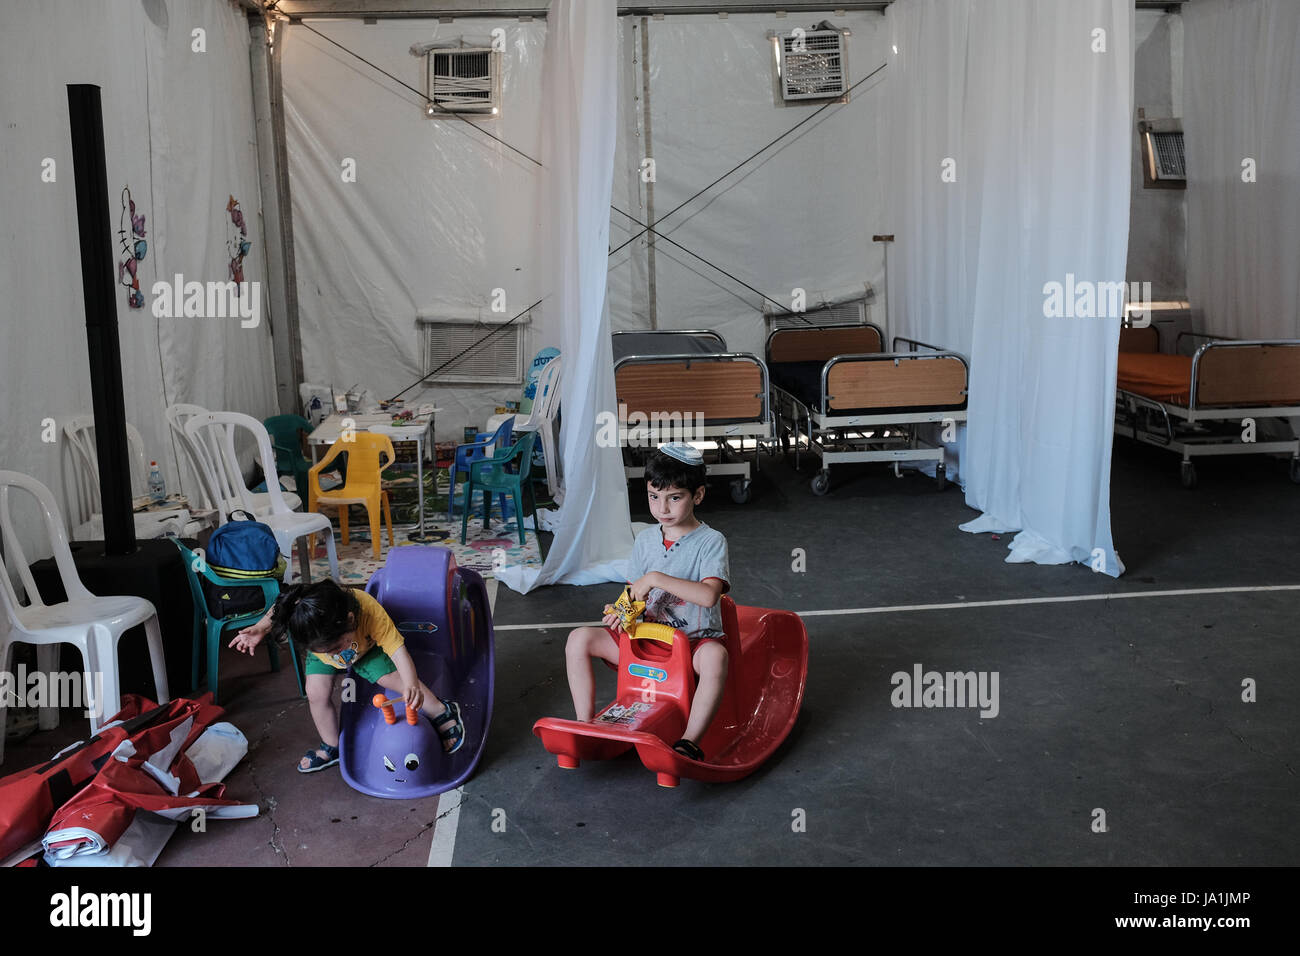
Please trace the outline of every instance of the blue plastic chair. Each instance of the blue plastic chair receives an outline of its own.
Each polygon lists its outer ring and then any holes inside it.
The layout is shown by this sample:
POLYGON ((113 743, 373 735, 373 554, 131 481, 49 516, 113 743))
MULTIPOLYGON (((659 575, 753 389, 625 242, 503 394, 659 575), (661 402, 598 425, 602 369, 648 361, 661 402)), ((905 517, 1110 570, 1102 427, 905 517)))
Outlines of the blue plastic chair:
POLYGON ((525 513, 523 508, 525 493, 530 504, 529 512, 536 515, 536 505, 529 476, 532 460, 532 452, 537 436, 537 432, 529 432, 511 447, 499 451, 494 455, 472 463, 469 479, 465 486, 461 541, 466 544, 468 519, 473 494, 476 489, 483 492, 483 520, 485 532, 490 526, 492 493, 500 493, 503 521, 506 515, 504 496, 508 493, 514 500, 517 528, 521 545, 526 541, 524 522, 525 513))
MULTIPOLYGON (((219 575, 199 556, 173 537, 184 561, 194 608, 191 685, 194 690, 198 688, 204 648, 206 644, 207 680, 215 704, 218 700, 218 665, 222 638, 225 631, 253 624, 260 620, 279 595, 279 582, 274 578, 233 579, 219 575), (200 582, 200 576, 222 587, 260 587, 263 593, 264 605, 259 611, 217 618, 210 615, 200 582)), ((300 694, 305 697, 304 677, 297 650, 291 638, 289 644, 300 694)), ((263 641, 268 648, 272 672, 278 672, 280 668, 278 651, 275 640, 263 641)))
MULTIPOLYGON (((454 505, 456 497, 457 475, 462 473, 468 475, 474 462, 481 460, 486 456, 486 449, 490 444, 497 453, 511 445, 514 420, 513 416, 504 421, 498 428, 495 433, 483 432, 476 433, 476 440, 471 443, 459 444, 456 449, 455 460, 449 471, 448 522, 454 520, 454 505)), ((501 498, 503 513, 505 509, 505 500, 503 494, 501 498)))

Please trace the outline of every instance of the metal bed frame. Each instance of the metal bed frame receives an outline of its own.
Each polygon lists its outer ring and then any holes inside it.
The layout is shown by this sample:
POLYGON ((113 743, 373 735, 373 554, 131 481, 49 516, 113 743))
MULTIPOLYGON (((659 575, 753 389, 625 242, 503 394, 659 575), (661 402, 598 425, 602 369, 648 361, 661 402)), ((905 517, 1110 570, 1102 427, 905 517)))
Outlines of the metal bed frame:
POLYGON ((810 483, 813 493, 820 496, 828 493, 830 465, 854 462, 892 462, 896 476, 901 477, 901 463, 913 461, 936 461, 936 485, 941 491, 947 482, 943 446, 933 444, 921 438, 914 426, 925 423, 962 422, 966 421, 966 409, 839 415, 830 412, 829 405, 834 396, 828 394, 828 376, 833 366, 844 361, 885 361, 922 360, 953 357, 962 362, 969 386, 969 361, 959 353, 897 335, 891 352, 836 355, 824 364, 821 374, 821 399, 819 407, 811 407, 780 386, 773 386, 778 424, 783 451, 792 438, 795 448, 795 466, 798 471, 804 446, 820 459, 821 467, 810 483), (785 426, 787 419, 794 425, 793 431, 785 426), (899 351, 900 344, 907 346, 907 351, 899 351), (922 355, 920 349, 931 350, 922 355))
POLYGON ((688 433, 684 436, 671 433, 676 429, 671 423, 667 426, 668 434, 664 434, 661 422, 656 424, 653 410, 645 410, 652 416, 648 424, 629 427, 620 415, 619 441, 626 454, 624 471, 628 480, 644 476, 644 453, 655 448, 660 440, 684 440, 696 445, 713 445, 717 452, 717 461, 705 461, 708 476, 732 476, 729 487, 732 500, 739 504, 745 504, 751 497, 752 474, 759 472, 760 448, 774 437, 768 370, 765 363, 752 353, 728 352, 723 337, 712 330, 646 330, 630 334, 676 336, 686 335, 712 338, 722 345, 722 351, 710 353, 686 353, 682 352, 629 354, 616 359, 614 368, 616 380, 619 369, 626 365, 684 363, 688 366, 702 362, 750 362, 760 369, 761 392, 754 396, 761 400, 762 411, 759 419, 716 424, 685 422, 680 426, 688 433), (754 441, 752 465, 746 459, 744 443, 748 438, 754 441))
POLYGON ((1300 417, 1300 406, 1231 407, 1220 405, 1205 407, 1198 406, 1198 371, 1202 359, 1211 349, 1256 346, 1300 347, 1300 340, 1236 340, 1205 333, 1181 332, 1176 339, 1175 354, 1179 354, 1183 337, 1211 339, 1192 354, 1189 401, 1186 406, 1157 400, 1117 387, 1114 433, 1150 445, 1165 448, 1181 455, 1180 478, 1183 487, 1193 489, 1199 483, 1193 457, 1253 454, 1291 454, 1289 473, 1293 482, 1300 483, 1300 439, 1260 442, 1242 441, 1242 424, 1245 419, 1300 417))

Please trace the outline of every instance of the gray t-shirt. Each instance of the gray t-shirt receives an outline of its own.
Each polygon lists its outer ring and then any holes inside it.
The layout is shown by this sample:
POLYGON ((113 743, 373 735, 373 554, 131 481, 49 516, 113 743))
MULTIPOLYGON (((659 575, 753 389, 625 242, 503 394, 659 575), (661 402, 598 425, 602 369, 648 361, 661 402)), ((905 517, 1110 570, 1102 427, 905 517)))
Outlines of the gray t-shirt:
MULTIPOLYGON (((723 534, 702 522, 698 527, 666 548, 661 528, 657 524, 637 534, 628 564, 629 580, 634 582, 646 573, 657 571, 672 577, 699 582, 709 578, 717 578, 727 583, 727 591, 730 583, 727 544, 723 534)), ((708 608, 687 602, 660 588, 653 588, 647 597, 644 619, 669 625, 681 630, 691 639, 724 636, 720 604, 708 608)))

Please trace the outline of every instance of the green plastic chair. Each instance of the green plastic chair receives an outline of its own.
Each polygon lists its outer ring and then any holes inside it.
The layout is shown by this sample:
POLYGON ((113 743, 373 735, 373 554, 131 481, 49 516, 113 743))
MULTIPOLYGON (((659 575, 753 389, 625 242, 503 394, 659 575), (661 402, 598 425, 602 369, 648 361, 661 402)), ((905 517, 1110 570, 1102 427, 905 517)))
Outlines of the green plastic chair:
MULTIPOLYGON (((218 699, 218 665, 223 635, 227 630, 244 627, 260 620, 279 595, 279 582, 274 578, 234 579, 219 575, 197 554, 173 537, 185 563, 194 609, 191 687, 198 690, 203 649, 206 644, 207 680, 215 703, 218 699), (200 581, 200 576, 222 587, 260 587, 263 593, 264 603, 261 610, 219 618, 210 617, 200 581)), ((302 666, 291 636, 289 645, 300 694, 305 697, 305 690, 302 666)), ((272 673, 280 670, 279 655, 275 640, 263 641, 268 648, 272 673)))
POLYGON ((277 473, 281 475, 292 475, 295 482, 295 493, 305 501, 308 473, 313 463, 302 454, 300 432, 311 433, 312 427, 309 421, 301 416, 293 414, 282 414, 265 419, 263 423, 271 439, 277 473))
POLYGON ((485 531, 490 527, 491 499, 494 493, 510 495, 513 500, 521 546, 526 540, 523 504, 525 491, 529 502, 529 513, 536 515, 536 505, 529 477, 536 432, 529 432, 509 448, 498 451, 495 455, 471 462, 469 478, 465 485, 461 541, 463 545, 466 541, 472 497, 475 489, 483 493, 483 520, 485 531))

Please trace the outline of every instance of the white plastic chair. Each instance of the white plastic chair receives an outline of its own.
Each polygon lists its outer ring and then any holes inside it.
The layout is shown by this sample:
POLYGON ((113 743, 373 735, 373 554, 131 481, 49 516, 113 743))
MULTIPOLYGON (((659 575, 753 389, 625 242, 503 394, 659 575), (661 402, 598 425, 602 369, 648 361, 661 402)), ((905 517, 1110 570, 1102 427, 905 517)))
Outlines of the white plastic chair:
MULTIPOLYGON (((83 694, 88 697, 92 735, 122 708, 116 646, 122 634, 137 625, 144 624, 159 704, 170 700, 158 617, 151 601, 133 596, 97 596, 88 591, 80 579, 72 557, 61 514, 49 488, 21 473, 0 470, 0 535, 3 539, 5 557, 0 563, 0 672, 12 673, 13 645, 20 642, 37 645, 38 668, 47 674, 57 670, 57 644, 70 643, 80 650, 84 664, 83 694), (54 606, 43 603, 14 527, 10 511, 10 489, 22 489, 35 497, 40 507, 67 600, 54 606), (17 571, 29 603, 21 604, 13 588, 5 560, 17 571), (102 691, 93 677, 102 674, 102 691)), ((39 726, 46 730, 58 725, 58 707, 41 708, 39 726)), ((7 707, 0 707, 0 759, 2 763, 7 707)))
MULTIPOLYGON (((70 536, 72 540, 98 540, 104 537, 94 417, 90 415, 78 415, 65 421, 63 429, 65 439, 70 447, 75 468, 73 481, 77 511, 72 517, 70 536)), ((159 538, 171 533, 180 535, 195 533, 201 526, 190 522, 188 510, 177 509, 172 511, 135 514, 133 520, 137 538, 159 538)), ((147 490, 148 471, 142 436, 129 422, 126 429, 130 454, 130 475, 132 496, 143 495, 147 490)))
POLYGON ((533 406, 528 419, 521 424, 517 420, 513 430, 517 436, 520 432, 538 431, 546 463, 546 479, 549 492, 554 499, 558 495, 561 483, 560 461, 557 453, 554 423, 560 403, 561 364, 564 357, 558 356, 548 363, 539 377, 533 406))
MULTIPOLYGON (((204 508, 221 513, 223 523, 227 512, 239 509, 246 510, 260 519, 272 512, 271 492, 255 492, 247 490, 237 456, 226 456, 220 448, 205 446, 186 430, 186 425, 197 416, 210 414, 208 409, 193 404, 177 403, 167 408, 165 413, 168 423, 183 449, 191 470, 196 477, 204 508), (206 470, 219 462, 225 466, 210 477, 206 470)), ((268 488, 274 484, 290 511, 302 506, 302 496, 278 488, 278 477, 273 469, 268 474, 262 465, 268 488)))
POLYGON ((232 412, 207 412, 191 416, 184 426, 185 432, 193 443, 210 496, 216 501, 221 523, 225 523, 230 511, 240 509, 253 513, 273 531, 287 564, 284 580, 289 584, 293 575, 293 554, 295 542, 303 542, 301 562, 304 580, 310 581, 310 558, 305 541, 309 535, 324 532, 331 575, 337 581, 339 574, 332 524, 327 516, 312 512, 303 513, 293 510, 299 502, 298 497, 282 491, 276 481, 275 460, 269 435, 263 423, 250 416, 232 412), (264 474, 269 476, 266 497, 270 506, 265 513, 258 513, 254 507, 254 494, 247 489, 240 474, 234 437, 240 427, 250 432, 257 444, 257 457, 264 474))

